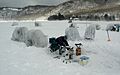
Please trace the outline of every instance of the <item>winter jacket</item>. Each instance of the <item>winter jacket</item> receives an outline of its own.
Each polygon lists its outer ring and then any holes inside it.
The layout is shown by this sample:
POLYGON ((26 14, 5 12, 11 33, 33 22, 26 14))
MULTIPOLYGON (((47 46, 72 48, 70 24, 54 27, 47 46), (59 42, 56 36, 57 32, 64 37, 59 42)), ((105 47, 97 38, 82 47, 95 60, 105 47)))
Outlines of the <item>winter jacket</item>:
POLYGON ((115 24, 116 28, 116 31, 119 32, 120 25, 119 24, 115 24))
POLYGON ((66 39, 65 40, 65 36, 61 36, 57 38, 56 41, 60 46, 69 46, 69 45, 66 39))

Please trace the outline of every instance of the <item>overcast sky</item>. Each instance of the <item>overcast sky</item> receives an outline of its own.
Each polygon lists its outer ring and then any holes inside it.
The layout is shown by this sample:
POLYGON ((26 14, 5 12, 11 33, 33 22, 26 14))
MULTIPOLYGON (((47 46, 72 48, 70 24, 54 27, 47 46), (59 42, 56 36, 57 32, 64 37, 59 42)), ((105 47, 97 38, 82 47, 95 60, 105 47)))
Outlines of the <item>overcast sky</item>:
POLYGON ((69 0, 0 0, 0 7, 23 7, 29 5, 54 5, 64 2, 69 0))

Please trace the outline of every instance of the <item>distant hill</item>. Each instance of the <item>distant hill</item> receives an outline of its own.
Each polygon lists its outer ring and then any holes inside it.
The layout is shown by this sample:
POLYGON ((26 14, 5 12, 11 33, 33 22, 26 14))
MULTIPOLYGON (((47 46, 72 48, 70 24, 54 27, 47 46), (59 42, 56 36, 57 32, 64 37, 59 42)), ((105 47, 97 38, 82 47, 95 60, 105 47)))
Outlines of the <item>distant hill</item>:
POLYGON ((23 8, 19 8, 7 7, 1 7, 0 10, 0 18, 5 19, 16 19, 20 20, 24 19, 22 20, 33 19, 31 20, 42 18, 40 17, 45 17, 46 20, 50 15, 55 15, 59 13, 61 13, 63 15, 67 16, 78 15, 88 13, 93 13, 102 12, 114 10, 114 11, 118 11, 119 7, 119 0, 71 0, 66 2, 65 2, 55 6, 38 5, 32 6, 27 6, 23 8))

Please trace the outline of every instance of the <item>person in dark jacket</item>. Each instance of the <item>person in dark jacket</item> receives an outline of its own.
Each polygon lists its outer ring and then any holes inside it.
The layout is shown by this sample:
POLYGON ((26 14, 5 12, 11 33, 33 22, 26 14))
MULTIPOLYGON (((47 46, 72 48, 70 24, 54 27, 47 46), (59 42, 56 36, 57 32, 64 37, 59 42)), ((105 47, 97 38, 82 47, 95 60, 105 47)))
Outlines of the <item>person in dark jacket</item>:
POLYGON ((59 55, 63 55, 61 54, 65 52, 65 49, 61 46, 65 46, 63 47, 69 46, 69 45, 67 41, 67 36, 61 36, 57 38, 56 41, 61 48, 60 50, 59 48, 59 55))
POLYGON ((120 24, 114 24, 115 27, 116 25, 116 31, 119 32, 120 24))
POLYGON ((57 38, 56 41, 60 46, 69 46, 68 42, 67 41, 67 36, 61 36, 57 38))

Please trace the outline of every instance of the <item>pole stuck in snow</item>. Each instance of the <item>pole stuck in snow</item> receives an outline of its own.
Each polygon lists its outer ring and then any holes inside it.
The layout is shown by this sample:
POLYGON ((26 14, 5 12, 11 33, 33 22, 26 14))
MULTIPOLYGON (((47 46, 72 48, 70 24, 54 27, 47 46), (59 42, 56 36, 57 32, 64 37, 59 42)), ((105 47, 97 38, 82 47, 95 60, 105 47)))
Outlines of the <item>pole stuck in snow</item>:
POLYGON ((107 31, 108 40, 106 41, 111 41, 110 38, 108 30, 107 31))

